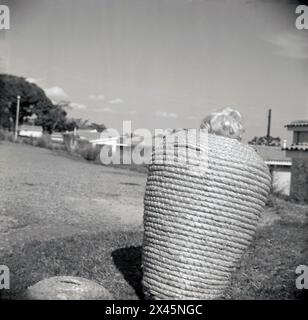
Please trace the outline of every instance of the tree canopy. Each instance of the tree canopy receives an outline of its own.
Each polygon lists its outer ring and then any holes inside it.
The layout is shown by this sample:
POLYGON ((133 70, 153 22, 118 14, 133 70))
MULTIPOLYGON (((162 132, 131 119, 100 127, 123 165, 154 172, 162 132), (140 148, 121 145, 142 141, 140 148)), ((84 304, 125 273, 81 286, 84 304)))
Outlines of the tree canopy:
POLYGON ((270 137, 265 136, 259 137, 255 136, 252 140, 248 142, 248 144, 255 145, 259 145, 276 146, 281 146, 281 140, 279 137, 275 137, 269 136, 270 137))
POLYGON ((36 113, 36 107, 39 103, 41 109, 45 109, 46 113, 52 105, 51 100, 47 98, 43 90, 33 83, 28 82, 25 78, 6 74, 0 74, 0 123, 2 127, 10 129, 12 124, 16 122, 16 116, 17 96, 20 96, 20 103, 19 122, 22 124, 25 119, 36 113))
POLYGON ((87 120, 79 119, 67 118, 67 113, 66 109, 69 107, 69 103, 64 103, 54 104, 46 95, 43 89, 38 86, 34 83, 31 83, 23 77, 5 74, 0 74, 0 127, 7 129, 12 130, 16 120, 17 96, 21 96, 20 100, 19 123, 22 124, 28 121, 26 120, 35 115, 35 124, 41 126, 44 131, 50 133, 54 131, 71 131, 75 128, 87 128, 96 129, 99 133, 106 129, 104 124, 91 123, 87 120))

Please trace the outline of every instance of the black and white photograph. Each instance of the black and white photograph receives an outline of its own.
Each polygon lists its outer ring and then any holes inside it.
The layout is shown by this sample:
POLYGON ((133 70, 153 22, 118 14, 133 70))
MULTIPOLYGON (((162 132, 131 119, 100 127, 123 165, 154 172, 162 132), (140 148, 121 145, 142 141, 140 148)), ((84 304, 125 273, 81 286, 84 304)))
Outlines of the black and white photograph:
POLYGON ((202 314, 195 304, 187 305, 184 301, 241 300, 305 300, 308 296, 308 1, 278 0, 0 0, 0 301, 66 300, 106 300, 111 301, 101 314, 122 316, 126 319, 147 316, 138 303, 153 301, 153 308, 147 314, 175 315, 202 314), (135 307, 116 306, 119 300, 136 300, 135 307), (158 305, 161 300, 184 302, 180 304, 158 305))

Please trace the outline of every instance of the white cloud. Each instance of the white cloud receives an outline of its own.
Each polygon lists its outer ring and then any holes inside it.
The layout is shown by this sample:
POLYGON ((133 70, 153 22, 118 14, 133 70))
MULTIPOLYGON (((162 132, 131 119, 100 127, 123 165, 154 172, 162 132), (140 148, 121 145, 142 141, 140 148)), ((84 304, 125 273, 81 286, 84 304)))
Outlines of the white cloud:
POLYGON ((76 109, 84 109, 88 108, 83 104, 80 104, 75 102, 71 102, 69 105, 71 108, 76 109))
POLYGON ((177 118, 179 116, 175 113, 169 113, 169 117, 173 118, 177 118))
POLYGON ((42 79, 35 78, 29 77, 30 78, 26 78, 26 79, 28 82, 36 84, 40 82, 42 79))
POLYGON ((102 101, 100 100, 105 100, 105 96, 103 94, 99 94, 97 95, 90 95, 89 94, 88 99, 93 100, 97 100, 102 101))
POLYGON ((163 111, 157 111, 156 114, 156 116, 166 118, 178 118, 178 115, 175 113, 170 113, 163 111))
POLYGON ((298 32, 297 33, 285 32, 266 39, 266 41, 277 47, 277 53, 284 56, 296 59, 308 59, 308 42, 306 37, 302 33, 298 32))
POLYGON ((46 96, 50 98, 54 103, 58 103, 62 101, 66 101, 66 102, 70 101, 70 97, 69 96, 62 88, 58 86, 55 86, 50 88, 44 89, 46 96))
POLYGON ((44 89, 46 96, 50 98, 51 99, 53 103, 63 103, 68 107, 72 109, 79 109, 79 110, 88 108, 87 107, 87 106, 83 104, 75 102, 71 102, 70 100, 71 100, 69 96, 62 88, 58 86, 54 86, 46 89, 44 89))
POLYGON ((112 99, 108 102, 111 104, 121 104, 125 102, 120 98, 114 98, 116 99, 112 99))
POLYGON ((105 107, 99 110, 101 112, 110 113, 114 113, 114 110, 109 107, 105 107))

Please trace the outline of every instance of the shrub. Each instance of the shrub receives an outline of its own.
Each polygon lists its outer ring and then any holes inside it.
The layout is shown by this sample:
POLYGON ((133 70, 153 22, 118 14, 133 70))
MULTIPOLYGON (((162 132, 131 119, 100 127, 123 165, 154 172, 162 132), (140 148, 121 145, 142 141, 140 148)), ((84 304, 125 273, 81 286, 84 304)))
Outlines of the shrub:
POLYGON ((66 150, 65 146, 61 144, 56 143, 52 143, 51 145, 51 149, 54 150, 64 150, 62 151, 66 150))
POLYGON ((80 155, 86 160, 91 161, 95 161, 98 159, 99 155, 99 148, 93 146, 89 143, 88 142, 86 143, 81 143, 76 147, 75 152, 80 155))
POLYGON ((35 138, 31 137, 22 137, 21 139, 22 143, 33 145, 35 145, 35 138))
POLYGON ((51 149, 52 148, 51 143, 51 139, 49 135, 42 135, 42 136, 38 138, 35 140, 34 141, 33 145, 37 146, 38 147, 51 149))
POLYGON ((290 196, 286 194, 285 195, 284 188, 283 186, 273 185, 272 184, 271 190, 271 194, 277 198, 287 201, 291 200, 290 199, 290 196))
POLYGON ((5 139, 5 134, 2 129, 1 131, 0 129, 0 141, 6 140, 5 139))
POLYGON ((12 142, 16 141, 15 140, 14 133, 12 132, 10 132, 6 130, 0 130, 0 140, 4 140, 12 142))
POLYGON ((62 133, 64 145, 65 149, 69 152, 73 152, 77 147, 78 145, 77 138, 74 134, 70 133, 62 133))
POLYGON ((274 193, 270 193, 267 200, 266 205, 267 207, 271 208, 275 208, 277 205, 276 197, 272 194, 274 193))
POLYGON ((11 142, 15 142, 15 137, 13 133, 9 132, 7 136, 7 141, 11 142))

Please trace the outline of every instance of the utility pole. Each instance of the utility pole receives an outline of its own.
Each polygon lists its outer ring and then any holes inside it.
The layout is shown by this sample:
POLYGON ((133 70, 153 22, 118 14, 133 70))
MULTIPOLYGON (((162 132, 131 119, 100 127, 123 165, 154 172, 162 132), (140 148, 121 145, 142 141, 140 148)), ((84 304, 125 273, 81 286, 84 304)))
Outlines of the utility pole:
POLYGON ((15 128, 15 140, 17 140, 18 134, 19 117, 20 101, 20 97, 18 94, 17 99, 17 104, 16 113, 15 128))
POLYGON ((269 145, 270 134, 271 128, 271 111, 273 110, 269 109, 268 114, 268 119, 267 134, 267 145, 269 145))

